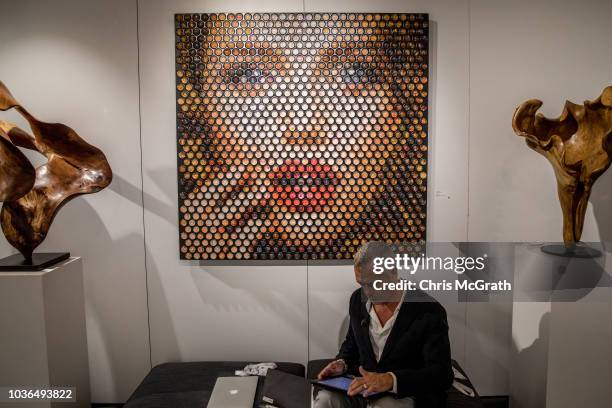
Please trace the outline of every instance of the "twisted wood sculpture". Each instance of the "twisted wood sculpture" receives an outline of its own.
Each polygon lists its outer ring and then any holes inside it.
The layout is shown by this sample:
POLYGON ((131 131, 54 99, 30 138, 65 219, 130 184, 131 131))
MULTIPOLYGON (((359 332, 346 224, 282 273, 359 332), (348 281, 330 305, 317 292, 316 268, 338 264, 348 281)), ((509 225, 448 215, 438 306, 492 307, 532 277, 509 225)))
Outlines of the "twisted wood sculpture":
POLYGON ((560 117, 556 119, 549 119, 536 112, 542 105, 542 101, 534 99, 526 101, 517 108, 514 114, 512 125, 515 133, 519 136, 525 137, 528 146, 547 158, 552 165, 557 180, 558 194, 563 214, 563 239, 566 249, 571 250, 580 241, 587 206, 592 187, 598 177, 609 168, 612 158, 612 85, 604 89, 600 97, 593 101, 585 101, 582 106, 567 101, 560 117))
POLYGON ((14 98, 4 84, 0 80, 0 111, 14 109, 26 119, 31 128, 33 135, 8 122, 0 121, 0 199, 3 203, 0 219, 2 229, 9 243, 20 251, 26 262, 31 261, 34 249, 44 240, 55 216, 62 206, 78 195, 98 192, 110 184, 112 177, 112 172, 104 154, 97 148, 88 144, 72 129, 62 124, 47 123, 37 120, 14 98), (17 146, 40 152, 49 160, 35 170, 17 146))

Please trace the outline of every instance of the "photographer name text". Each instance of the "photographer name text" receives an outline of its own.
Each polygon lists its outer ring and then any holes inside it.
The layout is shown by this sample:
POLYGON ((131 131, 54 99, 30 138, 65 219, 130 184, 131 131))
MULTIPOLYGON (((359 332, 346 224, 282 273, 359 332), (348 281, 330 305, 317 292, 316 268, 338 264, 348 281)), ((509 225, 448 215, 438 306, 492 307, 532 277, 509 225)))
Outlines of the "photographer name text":
POLYGON ((425 279, 417 281, 402 279, 396 282, 388 282, 378 279, 373 282, 373 289, 379 291, 400 291, 405 290, 409 291, 413 290, 434 291, 456 291, 460 290, 471 291, 512 291, 512 283, 506 280, 501 280, 494 282, 488 282, 484 280, 477 280, 473 281, 465 280, 449 280, 436 281, 425 279))

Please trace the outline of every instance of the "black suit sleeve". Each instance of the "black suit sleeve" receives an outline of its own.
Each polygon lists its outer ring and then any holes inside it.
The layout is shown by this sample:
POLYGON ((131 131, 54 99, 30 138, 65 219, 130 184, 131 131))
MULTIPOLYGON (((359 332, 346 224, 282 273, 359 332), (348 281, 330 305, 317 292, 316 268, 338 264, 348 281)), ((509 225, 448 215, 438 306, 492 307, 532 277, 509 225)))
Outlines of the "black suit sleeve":
POLYGON ((354 334, 351 326, 349 326, 346 337, 341 346, 338 355, 335 357, 338 359, 343 359, 347 366, 347 371, 350 373, 354 373, 358 365, 359 359, 359 353, 357 344, 355 340, 354 334))
POLYGON ((431 313, 426 316, 428 321, 426 333, 424 333, 423 354, 424 367, 416 369, 401 369, 393 371, 397 379, 397 398, 402 398, 426 393, 443 391, 449 388, 452 383, 454 376, 452 369, 451 360, 450 345, 448 335, 448 325, 446 319, 445 314, 431 313))

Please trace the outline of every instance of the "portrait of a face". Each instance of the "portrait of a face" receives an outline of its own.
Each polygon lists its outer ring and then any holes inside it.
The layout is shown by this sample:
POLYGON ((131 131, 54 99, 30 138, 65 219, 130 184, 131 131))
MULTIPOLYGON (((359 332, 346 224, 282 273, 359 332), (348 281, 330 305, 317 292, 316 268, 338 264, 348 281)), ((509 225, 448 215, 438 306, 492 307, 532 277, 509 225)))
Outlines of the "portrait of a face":
POLYGON ((391 242, 420 242, 425 240, 426 215, 428 71, 428 15, 419 14, 277 13, 176 14, 176 82, 180 259, 211 260, 272 259, 350 259, 362 243, 373 240, 391 242))

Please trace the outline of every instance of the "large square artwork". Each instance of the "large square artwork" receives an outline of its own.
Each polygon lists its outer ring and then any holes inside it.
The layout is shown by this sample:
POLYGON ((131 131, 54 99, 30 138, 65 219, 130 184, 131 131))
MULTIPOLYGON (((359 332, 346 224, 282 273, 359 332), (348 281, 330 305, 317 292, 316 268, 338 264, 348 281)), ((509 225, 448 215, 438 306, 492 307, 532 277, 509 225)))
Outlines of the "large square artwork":
POLYGON ((422 14, 280 13, 218 13, 210 14, 176 14, 176 87, 180 258, 197 260, 302 259, 350 259, 362 243, 373 240, 392 242, 424 242, 426 229, 428 98, 428 15, 422 14))

